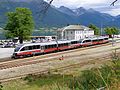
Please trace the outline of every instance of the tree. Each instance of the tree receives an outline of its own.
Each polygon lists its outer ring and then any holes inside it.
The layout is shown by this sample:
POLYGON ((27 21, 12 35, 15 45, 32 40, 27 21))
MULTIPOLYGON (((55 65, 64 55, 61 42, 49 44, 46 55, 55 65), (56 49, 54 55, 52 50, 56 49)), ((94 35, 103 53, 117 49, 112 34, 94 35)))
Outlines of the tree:
POLYGON ((90 28, 94 30, 94 34, 97 35, 101 34, 99 32, 99 28, 94 25, 95 24, 90 24, 89 27, 90 28))
POLYGON ((109 27, 105 28, 105 33, 112 36, 113 35, 114 37, 114 35, 119 33, 119 30, 115 27, 109 27))
POLYGON ((109 35, 109 37, 112 37, 112 47, 114 43, 114 42, 113 38, 114 40, 114 35, 119 33, 119 30, 115 27, 109 27, 105 28, 105 33, 109 35))
POLYGON ((8 21, 5 27, 5 30, 7 30, 6 35, 7 39, 8 38, 18 37, 20 43, 23 43, 23 40, 26 40, 30 38, 29 35, 30 37, 34 28, 34 25, 32 15, 32 11, 31 13, 30 9, 26 8, 16 8, 15 12, 8 12, 7 17, 8 15, 8 21))

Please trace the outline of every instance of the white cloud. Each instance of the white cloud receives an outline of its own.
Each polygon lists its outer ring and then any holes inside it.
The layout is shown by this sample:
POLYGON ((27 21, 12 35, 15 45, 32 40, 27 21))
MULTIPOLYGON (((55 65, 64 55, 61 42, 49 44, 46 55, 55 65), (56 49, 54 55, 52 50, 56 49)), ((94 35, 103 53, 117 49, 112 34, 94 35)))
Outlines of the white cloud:
POLYGON ((58 6, 58 7, 62 5, 65 6, 73 8, 79 7, 83 6, 81 7, 85 6, 83 7, 88 7, 93 5, 94 6, 99 4, 103 4, 108 2, 108 3, 113 0, 54 0, 53 3, 53 5, 58 6))
POLYGON ((119 15, 120 15, 120 8, 116 8, 118 9, 112 9, 104 12, 107 13, 108 13, 114 16, 119 15))
MULTIPOLYGON (((109 5, 115 0, 54 0, 52 4, 53 5, 57 7, 64 6, 74 9, 79 7, 83 7, 89 9, 87 8, 92 8, 99 11, 108 13, 112 15, 116 15, 120 14, 119 11, 120 13, 120 0, 117 1, 117 4, 116 2, 114 7, 109 5)), ((48 1, 50 0, 46 0, 44 1, 48 1)))

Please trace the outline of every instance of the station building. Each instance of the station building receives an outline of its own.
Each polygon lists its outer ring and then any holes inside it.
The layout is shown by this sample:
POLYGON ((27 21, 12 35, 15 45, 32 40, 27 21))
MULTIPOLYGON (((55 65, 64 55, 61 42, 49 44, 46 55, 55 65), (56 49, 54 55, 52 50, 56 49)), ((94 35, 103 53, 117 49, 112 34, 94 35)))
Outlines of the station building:
POLYGON ((57 31, 57 38, 60 39, 73 40, 73 39, 76 40, 83 39, 89 37, 94 36, 94 30, 91 29, 85 26, 81 25, 71 25, 61 28, 60 27, 57 31))

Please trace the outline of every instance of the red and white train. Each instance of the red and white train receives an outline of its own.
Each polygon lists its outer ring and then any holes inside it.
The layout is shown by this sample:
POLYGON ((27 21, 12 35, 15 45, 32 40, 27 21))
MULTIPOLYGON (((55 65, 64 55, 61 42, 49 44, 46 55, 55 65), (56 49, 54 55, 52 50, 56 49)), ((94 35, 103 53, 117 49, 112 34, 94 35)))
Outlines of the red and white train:
POLYGON ((40 43, 32 43, 19 45, 16 47, 12 56, 13 58, 17 58, 31 56, 39 54, 42 54, 52 52, 65 50, 77 48, 82 47, 101 44, 107 43, 109 42, 108 37, 106 37, 100 36, 102 37, 90 38, 79 40, 63 40, 55 41, 40 43))

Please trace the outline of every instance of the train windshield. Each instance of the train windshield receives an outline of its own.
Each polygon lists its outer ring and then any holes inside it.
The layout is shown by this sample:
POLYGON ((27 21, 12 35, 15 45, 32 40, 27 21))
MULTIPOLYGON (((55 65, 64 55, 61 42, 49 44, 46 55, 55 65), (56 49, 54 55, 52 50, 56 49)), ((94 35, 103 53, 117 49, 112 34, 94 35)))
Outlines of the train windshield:
POLYGON ((83 39, 82 39, 78 42, 81 43, 83 42, 83 39))
POLYGON ((15 52, 19 51, 19 50, 21 47, 22 46, 17 46, 14 51, 15 52))

